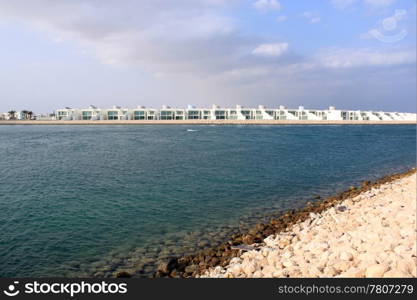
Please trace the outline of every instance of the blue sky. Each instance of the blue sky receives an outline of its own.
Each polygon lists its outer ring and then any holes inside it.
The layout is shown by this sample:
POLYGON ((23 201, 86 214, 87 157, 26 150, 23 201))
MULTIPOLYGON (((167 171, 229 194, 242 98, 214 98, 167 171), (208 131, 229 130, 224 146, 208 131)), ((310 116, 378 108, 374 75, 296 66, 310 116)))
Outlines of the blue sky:
POLYGON ((158 107, 163 104, 182 106, 189 104, 208 106, 214 103, 224 106, 239 104, 247 106, 265 105, 271 107, 281 106, 323 108, 332 105, 347 109, 364 109, 416 112, 416 0, 190 0, 127 0, 123 1, 109 0, 0 0, 0 35, 2 42, 0 49, 0 111, 28 109, 38 112, 48 112, 61 107, 83 107, 93 104, 102 108, 114 105, 133 107, 140 105, 158 107))

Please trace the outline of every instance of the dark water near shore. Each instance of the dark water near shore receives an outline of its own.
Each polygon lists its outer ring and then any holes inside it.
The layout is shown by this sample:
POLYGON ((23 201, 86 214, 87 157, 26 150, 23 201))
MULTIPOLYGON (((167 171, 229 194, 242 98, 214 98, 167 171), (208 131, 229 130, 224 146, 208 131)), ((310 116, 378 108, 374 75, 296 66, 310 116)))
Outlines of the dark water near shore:
POLYGON ((256 223, 271 212, 301 206, 318 194, 325 196, 345 189, 364 180, 372 180, 391 173, 403 171, 416 165, 416 127, 411 125, 349 126, 171 126, 0 126, 0 276, 108 276, 119 268, 136 270, 138 275, 146 275, 153 271, 155 263, 169 256, 192 252, 226 238, 230 233, 256 223))

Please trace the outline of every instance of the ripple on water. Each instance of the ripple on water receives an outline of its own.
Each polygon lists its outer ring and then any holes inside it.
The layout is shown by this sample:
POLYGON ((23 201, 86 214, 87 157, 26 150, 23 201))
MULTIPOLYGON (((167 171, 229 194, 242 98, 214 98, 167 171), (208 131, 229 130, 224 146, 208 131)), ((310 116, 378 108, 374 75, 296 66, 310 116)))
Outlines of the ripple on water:
POLYGON ((158 262, 168 257, 186 254, 223 241, 234 233, 247 230, 250 225, 270 218, 269 212, 301 206, 316 195, 329 195, 365 180, 373 180, 386 174, 402 171, 415 164, 416 150, 416 126, 385 126, 258 126, 198 126, 199 131, 191 135, 181 126, 1 126, 0 189, 0 246, 0 275, 4 277, 41 276, 111 276, 117 270, 123 268, 137 270, 143 276, 149 275, 158 262))

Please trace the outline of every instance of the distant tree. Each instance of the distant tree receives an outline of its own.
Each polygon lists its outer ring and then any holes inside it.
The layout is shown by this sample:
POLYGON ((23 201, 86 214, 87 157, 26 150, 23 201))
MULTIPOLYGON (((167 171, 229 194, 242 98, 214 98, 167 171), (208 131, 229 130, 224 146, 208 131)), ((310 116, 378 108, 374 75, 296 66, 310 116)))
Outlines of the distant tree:
POLYGON ((27 114, 29 119, 32 120, 33 116, 33 112, 32 111, 28 111, 28 113, 27 114))
POLYGON ((21 113, 23 114, 23 118, 25 121, 28 117, 28 110, 22 110, 22 112, 21 113))
POLYGON ((10 121, 11 120, 15 120, 16 118, 16 111, 14 110, 10 110, 8 113, 10 121))

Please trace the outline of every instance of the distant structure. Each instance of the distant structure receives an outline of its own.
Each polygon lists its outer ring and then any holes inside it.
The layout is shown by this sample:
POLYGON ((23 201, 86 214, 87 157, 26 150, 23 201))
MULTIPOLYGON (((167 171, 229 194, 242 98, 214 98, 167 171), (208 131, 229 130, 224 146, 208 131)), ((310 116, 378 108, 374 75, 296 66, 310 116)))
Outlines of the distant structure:
POLYGON ((417 115, 413 113, 371 111, 349 110, 339 110, 332 106, 325 110, 309 109, 305 109, 302 105, 295 109, 290 109, 284 106, 280 106, 277 108, 267 108, 261 105, 256 108, 246 108, 237 104, 235 108, 222 108, 215 104, 210 108, 197 108, 189 104, 186 109, 180 108, 174 108, 164 105, 159 110, 142 106, 132 109, 122 108, 119 106, 114 106, 109 109, 101 109, 92 105, 84 109, 65 108, 56 110, 55 115, 55 120, 327 120, 331 121, 354 120, 385 121, 416 121, 417 115))
POLYGON ((16 110, 11 110, 8 112, 4 113, 0 113, 0 120, 35 120, 37 116, 31 111, 27 110, 15 111, 16 110))

